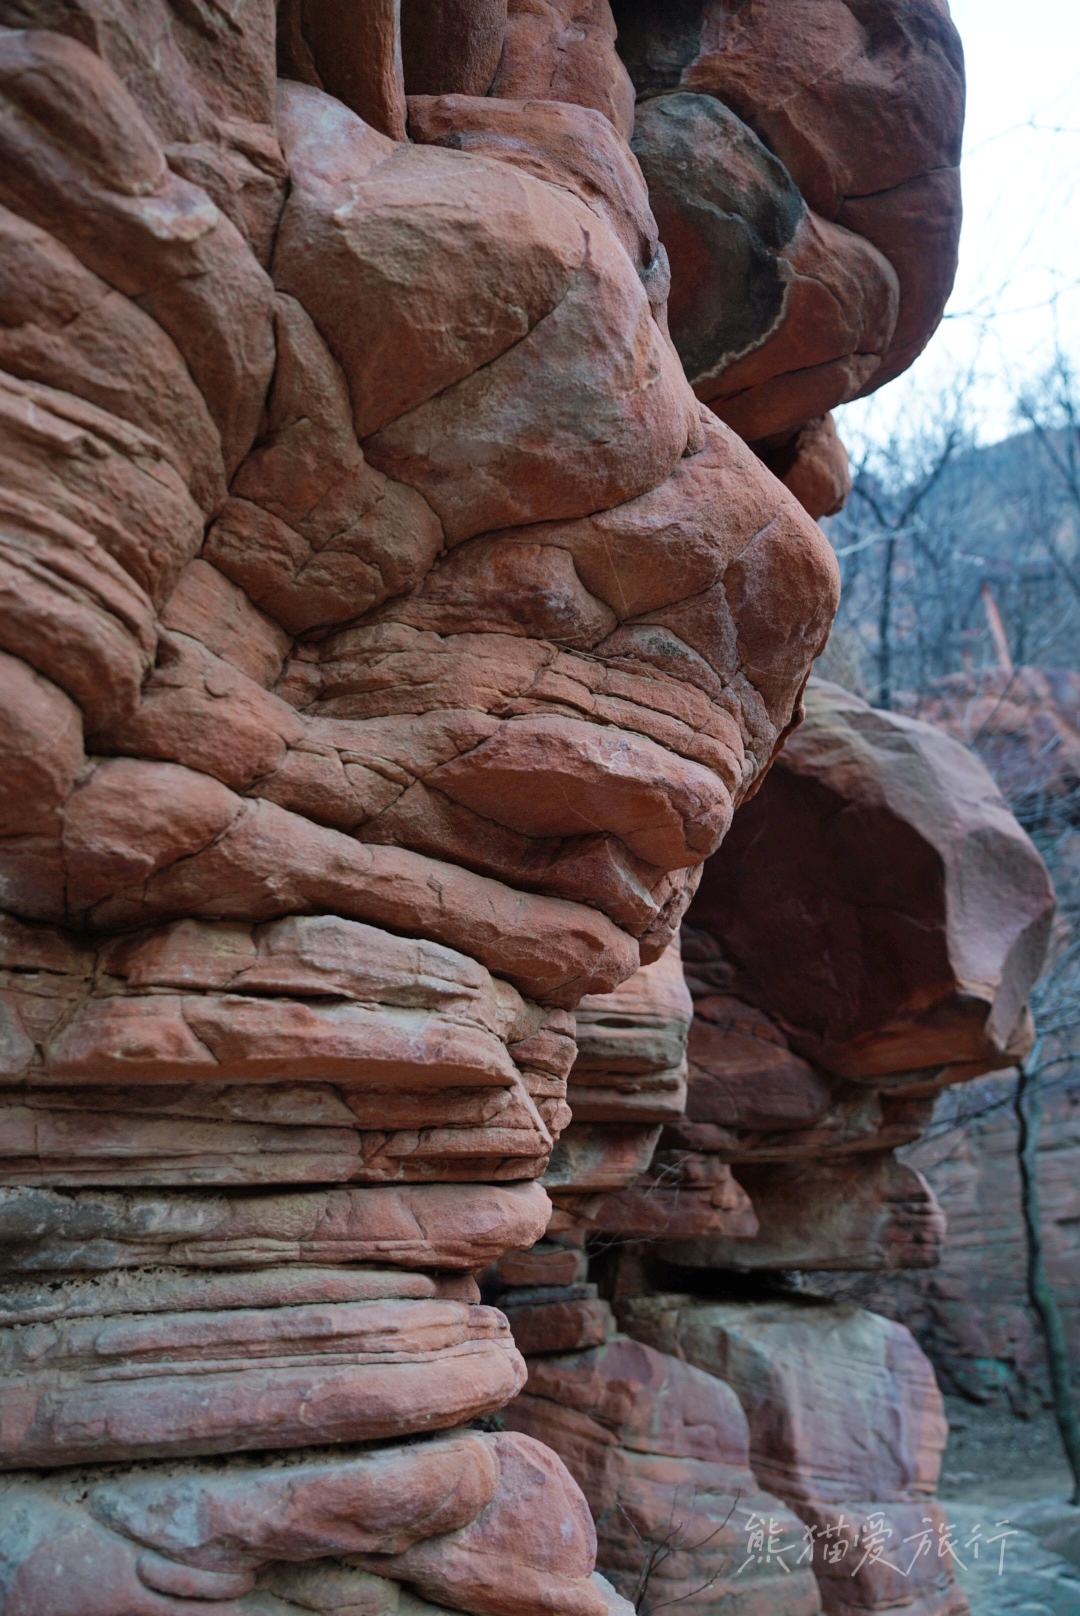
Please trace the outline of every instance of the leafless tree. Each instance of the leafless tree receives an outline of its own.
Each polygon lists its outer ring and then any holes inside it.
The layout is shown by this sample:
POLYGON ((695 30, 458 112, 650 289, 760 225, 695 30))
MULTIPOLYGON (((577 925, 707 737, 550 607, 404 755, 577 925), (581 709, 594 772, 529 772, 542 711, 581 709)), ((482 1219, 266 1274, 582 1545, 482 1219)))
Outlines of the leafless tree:
POLYGON ((736 1492, 727 1514, 715 1529, 697 1543, 687 1545, 697 1500, 695 1491, 681 1521, 676 1519, 679 1500, 679 1489, 675 1488, 667 1530, 658 1537, 643 1537, 628 1511, 620 1504, 619 1509, 642 1549, 642 1558, 631 1602, 638 1616, 655 1616, 656 1612, 691 1600, 711 1589, 724 1569, 722 1562, 709 1578, 693 1589, 672 1599, 657 1602, 649 1599, 650 1586, 662 1566, 682 1550, 694 1555, 706 1547, 722 1533, 732 1518, 742 1495, 736 1492))
POLYGON ((1020 420, 1026 423, 1037 439, 1045 466, 1054 474, 1060 499, 1073 518, 1071 529, 1072 545, 1067 547, 1055 523, 1050 525, 1044 535, 1044 541, 1058 571, 1076 599, 1080 602, 1080 572, 1075 555, 1076 517, 1080 512, 1080 379, 1066 354, 1059 349, 1050 367, 1037 383, 1022 390, 1017 398, 1017 413, 1020 420))
POLYGON ((885 440, 854 443, 853 492, 844 511, 825 525, 841 564, 843 592, 834 633, 818 669, 882 706, 907 708, 944 675, 985 666, 1076 665, 1080 656, 1080 389, 1069 364, 1062 359, 1017 401, 1017 434, 999 444, 979 446, 974 430, 972 389, 966 381, 925 404, 918 419, 898 425, 885 440))

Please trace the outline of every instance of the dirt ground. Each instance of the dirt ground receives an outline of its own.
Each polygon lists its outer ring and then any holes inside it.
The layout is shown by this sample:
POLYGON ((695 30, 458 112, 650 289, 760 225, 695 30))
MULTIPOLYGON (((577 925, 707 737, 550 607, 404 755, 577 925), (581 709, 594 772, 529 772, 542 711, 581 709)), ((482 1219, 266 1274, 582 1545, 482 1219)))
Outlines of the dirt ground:
POLYGON ((1064 1495, 1071 1489, 1071 1476, 1065 1460, 1056 1424, 1050 1411, 1040 1411, 1030 1419, 1018 1419, 1005 1403, 1002 1407, 981 1406, 960 1398, 946 1397, 946 1411, 951 1431, 943 1461, 939 1495, 944 1500, 1010 1504, 1051 1495, 1064 1495))
POLYGON ((1080 1616, 1080 1511, 1068 1505, 1072 1482, 1055 1422, 1049 1411, 1040 1411, 1029 1419, 1018 1419, 1008 1407, 983 1407, 956 1398, 945 1399, 951 1432, 943 1463, 939 1493, 955 1528, 958 1560, 953 1570, 971 1605, 972 1616, 1080 1616), (984 1554, 975 1557, 966 1546, 978 1533, 984 1539, 984 1554), (987 1554, 985 1540, 1004 1529, 1010 1535, 987 1554))

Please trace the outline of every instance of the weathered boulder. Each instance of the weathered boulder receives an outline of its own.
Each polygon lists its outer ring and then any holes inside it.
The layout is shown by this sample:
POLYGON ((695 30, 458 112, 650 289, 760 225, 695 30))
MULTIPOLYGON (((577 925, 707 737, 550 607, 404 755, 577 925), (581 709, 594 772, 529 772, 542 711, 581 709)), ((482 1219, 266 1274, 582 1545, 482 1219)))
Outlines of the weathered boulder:
POLYGON ((487 1616, 531 1616, 534 1611, 557 1609, 569 1616, 607 1616, 609 1607, 602 1591, 591 1579, 596 1553, 596 1532, 585 1498, 563 1463, 551 1450, 526 1435, 506 1431, 488 1438, 498 1465, 498 1485, 492 1498, 470 1523, 440 1537, 430 1536, 391 1556, 366 1557, 369 1565, 415 1584, 424 1596, 487 1616))
MULTIPOLYGON (((552 1184, 559 1207, 598 1232, 674 1242, 666 1258, 693 1267, 893 1270, 934 1266, 945 1235, 941 1210, 926 1182, 891 1153, 920 1137, 941 1087, 1011 1063, 1031 1035, 1024 1001, 1043 960, 1052 909, 1050 883, 1041 861, 981 766, 962 747, 928 725, 874 710, 816 679, 806 692, 807 715, 756 794, 741 810, 724 848, 708 860, 682 930, 682 954, 695 1009, 687 1046, 688 1082, 685 1113, 666 1120, 654 1156, 637 1181, 602 1199, 571 1196, 569 1157, 552 1184), (744 1200, 727 1199, 720 1218, 717 1192, 726 1180, 744 1200)), ((635 1014, 629 985, 621 990, 629 1016, 635 1014)), ((581 1188, 609 1188, 585 1176, 581 1188)))
POLYGON ((791 738, 761 791, 741 814, 722 853, 707 866, 690 918, 692 926, 716 940, 712 979, 770 1016, 799 1055, 836 1077, 880 1087, 931 1085, 1011 1064, 1026 1045, 1025 1002, 1044 955, 1054 904, 1046 869, 983 766, 959 744, 926 723, 875 710, 834 686, 815 681, 806 692, 807 720, 791 738))
POLYGON ((781 1498, 804 1522, 809 1555, 826 1610, 844 1615, 907 1607, 921 1616, 967 1616, 967 1600, 955 1585, 950 1558, 939 1550, 946 1515, 932 1500, 947 1432, 940 1395, 930 1365, 905 1327, 855 1308, 811 1297, 755 1304, 697 1302, 687 1297, 655 1295, 618 1302, 620 1324, 646 1343, 677 1354, 726 1383, 735 1392, 748 1422, 750 1463, 759 1483, 781 1498), (931 1553, 916 1552, 926 1523, 931 1553))
POLYGON ((574 1229, 632 1239, 669 1238, 713 1232, 736 1236, 756 1229, 750 1203, 728 1168, 715 1159, 688 1161, 684 1153, 673 1161, 657 1150, 662 1124, 676 1125, 683 1119, 686 1103, 687 1037, 694 1013, 676 940, 658 961, 644 967, 612 994, 582 999, 576 1013, 578 1051, 566 1095, 574 1118, 555 1147, 543 1181, 553 1200, 552 1230, 574 1229))
POLYGON ((14 1187, 0 1190, 0 1260, 7 1275, 101 1273, 158 1266, 240 1271, 292 1263, 324 1267, 345 1263, 467 1273, 482 1268, 507 1249, 530 1245, 544 1234, 551 1204, 538 1182, 499 1185, 436 1184, 264 1193, 250 1191, 210 1193, 75 1191, 14 1187))
POLYGON ((0 1465, 9 1469, 239 1451, 268 1447, 376 1440, 456 1426, 497 1409, 524 1384, 524 1369, 501 1313, 452 1300, 346 1300, 350 1286, 340 1275, 324 1286, 316 1272, 304 1297, 302 1269, 279 1286, 248 1282, 226 1297, 223 1286, 178 1286, 173 1296, 145 1296, 133 1284, 116 1301, 139 1316, 91 1314, 4 1326, 0 1390, 8 1420, 0 1465))
POLYGON ((410 94, 409 101, 409 134, 414 141, 495 158, 518 168, 540 180, 569 190, 604 220, 636 266, 650 296, 650 302, 660 316, 667 293, 667 274, 645 180, 635 157, 603 114, 590 106, 575 106, 564 100, 530 99, 484 96, 410 94))
POLYGON ((839 0, 806 0, 793 8, 776 0, 757 0, 750 8, 727 0, 688 0, 660 22, 655 9, 639 0, 624 0, 616 7, 620 47, 639 96, 635 145, 646 172, 672 266, 674 307, 686 296, 698 305, 678 329, 679 350, 689 359, 709 337, 717 291, 701 294, 717 274, 703 251, 705 239, 729 244, 713 262, 723 263, 734 292, 731 318, 743 323, 741 346, 715 345, 705 371, 692 359, 702 393, 749 438, 795 430, 839 402, 881 386, 912 363, 938 324, 954 278, 960 220, 958 165, 965 93, 960 42, 941 0, 877 0, 867 8, 839 0), (846 256, 841 315, 857 340, 828 333, 836 312, 813 284, 825 265, 822 290, 846 256), (809 278, 785 244, 796 241, 800 212, 816 240, 808 252, 809 278), (698 154, 697 172, 681 170, 674 149, 687 137, 698 154), (860 321, 855 311, 876 301, 886 317, 860 321), (875 286, 892 293, 883 305, 875 286), (733 207, 730 186, 743 195, 733 207))
MULTIPOLYGON (((572 1129, 567 1150, 553 1153, 555 1173, 566 1178, 564 1186, 549 1168, 544 1180, 551 1192, 555 1208, 549 1228, 553 1231, 573 1229, 630 1240, 677 1241, 715 1236, 722 1251, 729 1241, 741 1242, 757 1235, 759 1224, 751 1199, 728 1165, 716 1155, 676 1148, 656 1148, 655 1135, 645 1162, 634 1171, 611 1176, 609 1184, 582 1183, 568 1167, 574 1142, 572 1129)), ((702 1246, 703 1260, 712 1265, 708 1246, 702 1246)))
POLYGON ((811 1616, 820 1610, 818 1589, 807 1562, 797 1565, 804 1533, 789 1508, 762 1490, 751 1471, 747 1421, 733 1389, 712 1374, 636 1341, 620 1336, 590 1351, 531 1360, 528 1388, 508 1407, 505 1417, 511 1427, 540 1438, 559 1453, 580 1481, 597 1525, 599 1565, 623 1594, 648 1613, 675 1599, 693 1611, 729 1610, 736 1616, 782 1611, 785 1616, 811 1616), (748 1549, 754 1516, 769 1520, 792 1548, 781 1560, 761 1561, 748 1549))
POLYGON ((507 20, 507 0, 431 0, 405 0, 401 8, 401 48, 405 86, 409 96, 454 93, 476 96, 486 95, 499 64, 507 20))
POLYGON ((839 437, 831 413, 807 422, 793 437, 782 434, 775 440, 761 439, 755 443, 756 452, 793 493, 810 515, 816 519, 835 514, 842 508, 852 487, 848 453, 839 437))
POLYGON ((515 1344, 522 1353, 532 1355, 568 1352, 601 1345, 610 1337, 614 1327, 610 1306, 599 1297, 597 1285, 586 1282, 572 1285, 524 1287, 509 1290, 498 1296, 498 1302, 510 1325, 515 1344))

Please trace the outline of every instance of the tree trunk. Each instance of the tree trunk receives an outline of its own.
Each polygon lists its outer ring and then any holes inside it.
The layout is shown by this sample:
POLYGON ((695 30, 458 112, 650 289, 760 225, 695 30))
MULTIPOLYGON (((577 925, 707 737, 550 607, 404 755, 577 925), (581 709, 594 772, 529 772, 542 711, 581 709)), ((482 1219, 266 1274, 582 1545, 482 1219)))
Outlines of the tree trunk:
POLYGON ((883 583, 878 625, 878 663, 879 681, 878 706, 890 710, 892 697, 891 638, 892 589, 896 542, 896 536, 892 534, 886 542, 883 566, 883 583))
POLYGON ((1073 1389, 1067 1346, 1060 1311, 1045 1269, 1038 1195, 1037 1156, 1041 1108, 1033 1060, 1020 1068, 1014 1104, 1018 1125, 1017 1150, 1021 1189, 1021 1200, 1027 1251, 1027 1278, 1030 1301, 1041 1323, 1047 1354, 1054 1411, 1073 1478, 1072 1505, 1080 1505, 1080 1426, 1073 1389))

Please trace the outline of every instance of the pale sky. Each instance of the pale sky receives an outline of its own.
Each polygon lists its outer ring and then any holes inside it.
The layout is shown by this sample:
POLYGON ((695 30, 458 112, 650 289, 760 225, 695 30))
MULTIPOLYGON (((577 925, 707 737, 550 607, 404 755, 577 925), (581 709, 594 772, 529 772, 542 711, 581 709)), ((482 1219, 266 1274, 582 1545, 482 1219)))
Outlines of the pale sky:
POLYGON ((974 372, 973 398, 983 440, 991 442, 1018 429, 1010 409, 1012 392, 1048 362, 1057 339, 1080 367, 1080 0, 952 0, 952 14, 964 41, 968 81, 968 105, 962 168, 965 212, 957 283, 941 328, 912 370, 873 398, 837 412, 844 436, 879 436, 957 373, 974 372))

